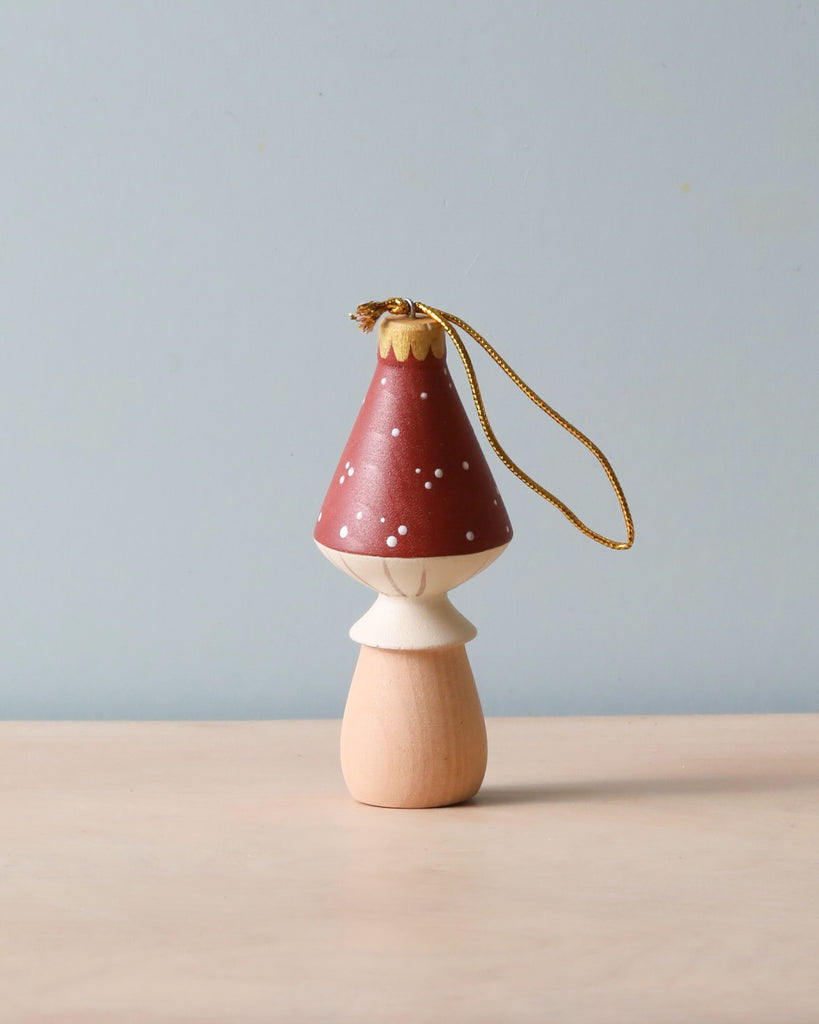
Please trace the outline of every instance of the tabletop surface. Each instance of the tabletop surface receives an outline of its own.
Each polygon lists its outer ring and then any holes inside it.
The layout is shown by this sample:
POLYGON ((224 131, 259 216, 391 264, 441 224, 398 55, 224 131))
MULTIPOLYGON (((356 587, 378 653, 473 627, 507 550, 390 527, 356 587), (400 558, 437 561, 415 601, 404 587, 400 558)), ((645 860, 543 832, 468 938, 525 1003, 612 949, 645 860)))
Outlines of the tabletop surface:
POLYGON ((222 1022, 508 1022, 805 1024, 819 1021, 819 715, 488 720, 490 759, 485 786, 473 802, 454 808, 404 811, 369 808, 348 798, 338 766, 338 722, 172 723, 0 723, 0 1020, 5 1024, 147 1021, 222 1022))

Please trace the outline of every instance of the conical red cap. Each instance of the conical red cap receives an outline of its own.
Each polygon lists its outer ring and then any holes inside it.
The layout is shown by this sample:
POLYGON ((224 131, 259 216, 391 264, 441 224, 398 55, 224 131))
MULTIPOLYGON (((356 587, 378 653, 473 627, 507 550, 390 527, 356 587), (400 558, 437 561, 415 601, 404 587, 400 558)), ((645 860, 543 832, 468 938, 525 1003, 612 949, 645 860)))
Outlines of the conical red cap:
POLYGON ((426 318, 387 317, 381 320, 378 361, 375 374, 324 500, 313 536, 321 545, 344 552, 367 555, 410 558, 469 554, 505 545, 513 537, 510 521, 484 456, 447 370, 444 332, 438 323, 426 318))

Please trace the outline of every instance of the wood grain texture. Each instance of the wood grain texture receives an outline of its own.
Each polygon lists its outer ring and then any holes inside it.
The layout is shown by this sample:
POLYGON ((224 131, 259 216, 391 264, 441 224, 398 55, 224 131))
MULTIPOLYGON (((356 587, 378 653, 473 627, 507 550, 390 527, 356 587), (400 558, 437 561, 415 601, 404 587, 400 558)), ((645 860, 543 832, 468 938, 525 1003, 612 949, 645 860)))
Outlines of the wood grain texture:
POLYGON ((416 808, 442 806, 462 802, 476 795, 484 776, 487 758, 486 730, 481 706, 464 644, 445 648, 397 651, 362 646, 346 705, 341 738, 342 769, 350 793, 361 802, 385 807, 416 808))

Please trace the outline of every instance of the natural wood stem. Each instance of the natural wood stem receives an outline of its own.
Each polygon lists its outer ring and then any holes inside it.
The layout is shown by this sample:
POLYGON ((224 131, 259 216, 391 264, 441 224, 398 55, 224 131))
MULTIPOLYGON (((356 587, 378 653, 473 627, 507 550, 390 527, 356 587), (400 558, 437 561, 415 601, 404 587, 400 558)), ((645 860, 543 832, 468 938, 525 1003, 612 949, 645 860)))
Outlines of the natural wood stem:
POLYGON ((341 761, 345 780, 352 796, 363 803, 387 807, 410 808, 442 806, 466 801, 476 794, 484 778, 487 756, 486 730, 481 705, 464 644, 444 648, 398 651, 362 646, 346 706, 341 737, 341 761))

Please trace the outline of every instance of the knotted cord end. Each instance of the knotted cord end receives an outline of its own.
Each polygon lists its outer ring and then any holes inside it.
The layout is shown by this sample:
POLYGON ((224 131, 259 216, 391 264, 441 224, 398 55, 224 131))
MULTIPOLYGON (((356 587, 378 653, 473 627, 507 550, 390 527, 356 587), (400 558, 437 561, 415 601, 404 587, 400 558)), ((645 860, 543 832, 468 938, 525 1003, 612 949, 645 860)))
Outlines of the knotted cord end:
POLYGON ((398 297, 394 297, 383 301, 371 301, 360 304, 354 312, 349 314, 349 318, 355 321, 361 330, 367 333, 371 332, 380 316, 387 312, 397 315, 415 315, 415 305, 412 301, 398 297))

